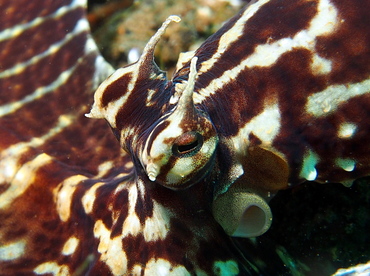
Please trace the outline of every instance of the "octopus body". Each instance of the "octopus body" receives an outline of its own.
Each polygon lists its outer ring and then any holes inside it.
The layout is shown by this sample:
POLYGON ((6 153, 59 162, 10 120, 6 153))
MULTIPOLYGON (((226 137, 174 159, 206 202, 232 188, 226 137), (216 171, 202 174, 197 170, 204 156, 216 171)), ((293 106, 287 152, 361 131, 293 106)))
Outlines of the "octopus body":
POLYGON ((0 7, 0 275, 257 275, 258 271, 247 259, 248 253, 240 250, 233 237, 251 238, 261 235, 270 228, 272 216, 268 203, 275 192, 307 181, 348 183, 370 173, 370 55, 369 2, 358 0, 261 0, 250 3, 193 52, 182 55, 172 79, 168 80, 153 60, 154 48, 170 22, 181 20, 176 16, 170 16, 148 43, 138 61, 115 71, 100 55, 91 37, 85 15, 85 0, 44 1, 40 9, 40 1, 4 0, 0 7))

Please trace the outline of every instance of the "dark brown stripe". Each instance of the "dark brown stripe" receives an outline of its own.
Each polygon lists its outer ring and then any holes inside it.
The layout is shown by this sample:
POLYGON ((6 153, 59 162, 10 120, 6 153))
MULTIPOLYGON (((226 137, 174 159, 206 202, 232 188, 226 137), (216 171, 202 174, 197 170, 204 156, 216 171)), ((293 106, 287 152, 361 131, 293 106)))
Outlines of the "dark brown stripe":
POLYGON ((129 171, 122 166, 131 161, 129 156, 123 156, 122 151, 117 141, 104 120, 92 120, 85 117, 81 114, 74 122, 74 123, 52 138, 39 148, 42 151, 69 165, 78 167, 89 173, 94 174, 98 173, 98 166, 103 163, 109 161, 113 162, 113 167, 110 171, 106 171, 105 177, 129 171))
POLYGON ((2 0, 0 3, 0 30, 3 30, 19 24, 24 24, 29 22, 38 17, 42 17, 50 15, 63 6, 68 6, 73 0, 44 0, 41 2, 37 1, 19 0, 16 1, 12 0, 2 0))
POLYGON ((0 48, 1 72, 13 66, 18 63, 24 62, 41 53, 48 49, 53 44, 64 39, 67 34, 72 32, 78 21, 83 15, 83 9, 79 8, 69 12, 60 18, 50 18, 35 27, 26 30, 16 37, 0 42, 0 48))
MULTIPOLYGON (((88 227, 86 216, 80 211, 78 223, 74 222, 63 223, 59 218, 54 200, 53 189, 57 187, 61 182, 72 175, 76 174, 76 170, 60 162, 53 161, 48 164, 38 169, 35 173, 36 177, 27 181, 32 181, 29 187, 22 196, 17 198, 12 204, 12 208, 4 211, 0 212, 0 218, 2 222, 0 226, 2 233, 2 242, 16 242, 20 239, 27 237, 27 244, 25 256, 9 262, 1 262, 1 273, 4 275, 25 274, 29 275, 34 268, 44 261, 60 260, 61 251, 65 242, 74 234, 79 238, 83 238, 87 243, 90 239, 85 230, 91 228, 79 227, 75 227, 80 223, 88 227), (24 232, 24 227, 27 227, 27 233, 24 232)), ((70 258, 68 261, 71 267, 75 266, 75 258, 70 258)), ((83 254, 89 254, 85 252, 76 258, 83 257, 83 254)))
POLYGON ((163 115, 163 111, 166 111, 169 105, 168 103, 171 96, 168 90, 164 89, 166 82, 162 80, 138 80, 135 84, 132 92, 125 103, 119 110, 116 116, 117 128, 120 130, 127 127, 133 127, 138 130, 135 132, 140 135, 151 127, 153 123, 163 115), (149 90, 154 90, 156 91, 153 96, 149 106, 148 107, 146 101, 149 90))
POLYGON ((85 112, 79 110, 81 106, 85 106, 85 111, 89 110, 85 103, 93 102, 92 95, 90 90, 91 80, 95 70, 94 66, 95 62, 95 53, 88 59, 76 67, 74 72, 66 82, 50 93, 38 99, 26 104, 21 108, 10 114, 3 116, 0 120, 0 125, 4 126, 20 137, 27 141, 34 137, 38 137, 48 133, 50 129, 55 125, 62 114, 71 114, 75 112, 85 112))
POLYGON ((102 107, 106 107, 109 103, 114 101, 124 96, 127 92, 128 85, 132 77, 132 73, 129 73, 124 75, 107 86, 105 90, 101 100, 102 104, 102 107))
POLYGON ((316 49, 319 55, 333 61, 333 70, 330 76, 332 83, 353 83, 362 81, 370 76, 370 31, 369 33, 370 19, 369 13, 370 7, 370 1, 354 0, 356 1, 337 1, 332 2, 338 9, 340 15, 339 20, 342 19, 340 27, 332 35, 319 37, 317 41, 316 49))
MULTIPOLYGON (((197 87, 202 88, 208 86, 213 79, 218 78, 226 71, 240 64, 240 62, 253 53, 257 46, 263 44, 271 43, 285 37, 290 37, 302 30, 308 27, 311 20, 315 15, 317 11, 317 1, 277 0, 279 1, 272 1, 262 6, 248 21, 244 26, 243 35, 230 45, 228 49, 214 65, 206 72, 200 75, 198 79, 202 79, 200 80, 197 87)), ((201 62, 204 60, 203 55, 210 56, 208 52, 210 47, 215 47, 213 35, 203 44, 196 54, 201 62)))
POLYGON ((0 98, 0 104, 7 104, 19 100, 32 93, 39 88, 49 85, 53 82, 66 70, 75 65, 79 58, 84 55, 84 48, 87 38, 87 33, 81 33, 68 42, 53 55, 49 55, 29 66, 21 73, 5 78, 0 79, 0 87, 1 91, 0 98))

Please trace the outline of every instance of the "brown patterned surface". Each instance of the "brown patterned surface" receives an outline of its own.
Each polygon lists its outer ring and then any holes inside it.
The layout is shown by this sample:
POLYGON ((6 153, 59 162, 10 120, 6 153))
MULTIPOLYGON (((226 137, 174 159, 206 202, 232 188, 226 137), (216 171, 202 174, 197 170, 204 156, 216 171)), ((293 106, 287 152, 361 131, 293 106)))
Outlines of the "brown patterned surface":
MULTIPOLYGON (((143 145, 148 139, 151 143, 173 123, 173 119, 158 125, 163 120, 171 118, 181 86, 188 79, 190 60, 169 82, 151 63, 151 54, 146 57, 143 67, 127 67, 125 73, 104 89, 100 104, 105 109, 123 96, 128 96, 112 116, 117 125, 111 127, 126 152, 122 151, 104 120, 92 120, 85 117, 92 104, 94 87, 110 72, 91 42, 84 16, 84 6, 77 1, 43 1, 41 9, 38 1, 1 2, 0 7, 0 181, 0 275, 26 275, 43 274, 66 275, 154 275, 163 271, 176 275, 271 275, 271 271, 293 271, 283 267, 289 262, 275 263, 276 254, 270 251, 273 268, 253 255, 257 246, 228 237, 214 219, 211 208, 213 197, 235 183, 262 195, 286 186, 280 183, 245 183, 245 179, 252 179, 257 170, 244 169, 248 176, 233 175, 236 165, 258 164, 269 167, 273 160, 257 160, 262 156, 269 156, 289 165, 291 185, 312 177, 305 171, 314 168, 317 181, 340 181, 367 175, 370 169, 369 126, 369 52, 369 7, 366 1, 331 1, 339 26, 325 34, 313 37, 314 47, 299 45, 282 53, 268 65, 269 56, 258 62, 247 61, 242 69, 235 72, 231 70, 255 54, 259 47, 267 47, 284 38, 288 40, 310 26, 323 1, 284 1, 272 0, 263 5, 260 0, 258 12, 234 30, 240 34, 236 41, 234 32, 226 41, 222 38, 248 15, 240 13, 203 44, 195 53, 198 58, 194 95, 195 110, 186 110, 185 123, 180 126, 187 130, 192 119, 203 115, 213 122, 220 142, 208 168, 214 168, 206 175, 190 176, 193 186, 184 190, 174 191, 148 179, 142 156, 143 145), (333 92, 327 96, 332 106, 327 113, 324 108, 313 110, 324 115, 314 115, 309 97, 333 86, 333 92), (349 97, 335 105, 337 86, 342 84, 349 97), (332 62, 328 70, 325 62, 312 69, 316 55, 332 62), (277 134, 273 135, 276 125, 271 125, 272 132, 260 130, 260 126, 269 125, 276 121, 279 125, 277 134), (252 122, 267 110, 269 119, 252 122), (352 159, 354 167, 338 162, 339 159, 352 159), (316 153, 319 160, 307 161, 310 152, 316 153), (274 154, 259 154, 263 147, 274 154), (212 56, 219 52, 220 58, 213 63, 212 56), (256 152, 245 157, 255 146, 256 152), (224 53, 219 46, 229 47, 224 53), (355 95, 354 89, 364 93, 355 95)), ((167 174, 180 159, 163 165, 162 174, 167 174)), ((257 179, 273 179, 275 167, 267 177, 259 175, 257 179)), ((107 114, 112 115, 112 109, 107 108, 107 114)), ((255 253, 262 257, 266 251, 255 253)))

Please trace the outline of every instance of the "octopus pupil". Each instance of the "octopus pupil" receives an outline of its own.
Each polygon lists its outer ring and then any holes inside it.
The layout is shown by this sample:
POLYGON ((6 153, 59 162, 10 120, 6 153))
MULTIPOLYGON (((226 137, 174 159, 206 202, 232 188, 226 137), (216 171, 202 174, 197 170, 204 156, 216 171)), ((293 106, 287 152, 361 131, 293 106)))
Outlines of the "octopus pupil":
MULTIPOLYGON (((180 137, 180 141, 175 142, 172 149, 174 155, 180 157, 186 157, 191 156, 197 153, 201 147, 203 143, 203 136, 198 133, 191 133, 191 135, 195 135, 192 137, 186 142, 181 139, 185 138, 184 136, 180 137)), ((185 134, 189 136, 189 133, 185 134)), ((188 138, 190 137, 185 137, 188 138)))
POLYGON ((185 153, 193 150, 197 147, 198 143, 198 140, 195 140, 195 141, 189 144, 185 145, 178 145, 177 148, 178 152, 181 153, 185 153))

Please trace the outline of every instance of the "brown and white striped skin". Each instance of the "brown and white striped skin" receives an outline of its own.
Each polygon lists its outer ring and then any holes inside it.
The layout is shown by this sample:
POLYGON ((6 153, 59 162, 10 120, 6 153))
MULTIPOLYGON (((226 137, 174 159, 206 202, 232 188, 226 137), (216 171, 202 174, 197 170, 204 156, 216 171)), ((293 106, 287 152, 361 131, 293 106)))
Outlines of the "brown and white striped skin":
MULTIPOLYGON (((92 104, 94 88, 112 71, 100 56, 90 36, 84 16, 84 1, 20 1, 3 1, 0 5, 0 148, 0 275, 9 275, 250 275, 242 252, 237 251, 226 233, 243 237, 244 225, 240 230, 230 204, 259 207, 269 220, 268 208, 264 201, 270 193, 305 180, 330 181, 348 181, 370 173, 370 148, 368 135, 370 131, 370 38, 369 21, 370 3, 366 1, 332 0, 261 0, 248 6, 226 24, 180 65, 172 80, 168 81, 152 61, 154 48, 160 34, 148 44, 146 51, 137 63, 118 70, 99 87, 90 117, 102 117, 108 121, 120 143, 116 141, 103 120, 92 120, 84 117, 92 104)), ((268 227, 268 222, 257 230, 264 232, 268 227)))
POLYGON ((245 271, 233 257, 238 255, 226 235, 214 220, 209 210, 205 208, 211 199, 206 200, 201 191, 196 195, 190 190, 185 193, 177 194, 158 185, 147 186, 147 178, 143 179, 139 167, 133 168, 132 158, 122 151, 106 123, 101 120, 92 120, 85 117, 92 105, 94 89, 112 70, 100 56, 89 34, 88 25, 84 17, 85 1, 2 1, 0 5, 0 56, 1 77, 0 108, 1 150, 0 159, 0 275, 128 275, 153 275, 170 271, 172 275, 187 275, 187 271, 194 273, 207 273, 229 268, 233 271, 245 271), (211 251, 213 256, 205 258, 211 251))

